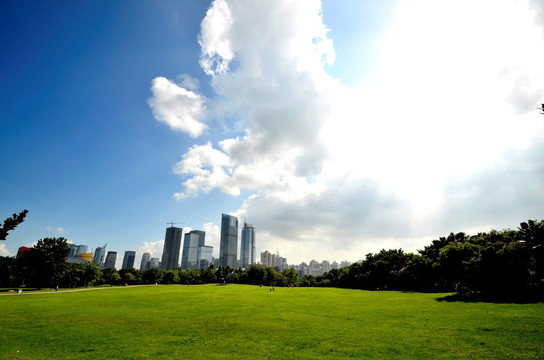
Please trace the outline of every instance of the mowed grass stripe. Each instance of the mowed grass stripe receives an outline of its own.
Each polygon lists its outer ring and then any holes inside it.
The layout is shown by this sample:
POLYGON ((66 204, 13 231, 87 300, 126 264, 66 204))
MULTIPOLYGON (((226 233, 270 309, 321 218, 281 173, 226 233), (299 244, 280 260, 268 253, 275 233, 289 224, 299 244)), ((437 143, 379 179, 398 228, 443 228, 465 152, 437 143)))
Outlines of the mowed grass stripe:
POLYGON ((210 286, 144 286, 80 292, 0 297, 0 310, 2 314, 2 330, 0 334, 0 359, 49 359, 53 358, 104 359, 245 359, 249 358, 270 359, 404 358, 411 359, 429 358, 460 359, 472 358, 535 359, 544 358, 544 304, 505 304, 442 302, 435 300, 445 294, 379 292, 326 288, 277 288, 271 293, 267 287, 236 285, 210 286))

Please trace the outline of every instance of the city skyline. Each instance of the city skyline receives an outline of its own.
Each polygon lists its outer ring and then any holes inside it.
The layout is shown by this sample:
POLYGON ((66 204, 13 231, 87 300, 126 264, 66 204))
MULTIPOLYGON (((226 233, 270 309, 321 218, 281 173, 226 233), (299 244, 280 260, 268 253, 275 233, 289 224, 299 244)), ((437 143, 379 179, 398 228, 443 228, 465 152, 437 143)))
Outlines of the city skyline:
POLYGON ((90 249, 105 245, 118 252, 116 267, 121 268, 125 250, 136 251, 136 264, 146 252, 157 258, 164 247, 164 225, 169 221, 205 231, 214 257, 220 257, 221 212, 247 220, 258 229, 257 255, 264 249, 277 250, 295 264, 312 258, 356 261, 383 248, 401 248, 410 253, 451 232, 476 233, 493 229, 517 228, 522 221, 541 218, 544 211, 544 120, 537 107, 544 102, 544 1, 483 0, 479 2, 410 0, 316 1, 267 0, 245 3, 233 0, 179 2, 169 0, 157 2, 114 2, 34 3, 15 1, 0 2, 0 30, 4 35, 0 105, 2 161, 6 170, 1 180, 0 215, 4 218, 28 208, 27 218, 0 245, 0 256, 15 256, 20 246, 32 247, 40 238, 64 237, 74 244, 87 244, 90 249))

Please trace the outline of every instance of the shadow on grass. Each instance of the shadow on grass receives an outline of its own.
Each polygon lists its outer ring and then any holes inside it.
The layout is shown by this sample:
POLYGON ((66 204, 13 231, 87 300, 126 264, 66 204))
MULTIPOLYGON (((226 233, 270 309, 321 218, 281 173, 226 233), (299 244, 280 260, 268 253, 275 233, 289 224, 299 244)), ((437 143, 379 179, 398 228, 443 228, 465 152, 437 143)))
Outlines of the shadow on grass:
POLYGON ((456 294, 450 295, 443 297, 435 299, 440 302, 468 302, 473 303, 477 302, 492 303, 498 303, 531 304, 544 302, 544 297, 536 295, 527 295, 511 294, 495 295, 479 293, 472 293, 468 294, 456 294))

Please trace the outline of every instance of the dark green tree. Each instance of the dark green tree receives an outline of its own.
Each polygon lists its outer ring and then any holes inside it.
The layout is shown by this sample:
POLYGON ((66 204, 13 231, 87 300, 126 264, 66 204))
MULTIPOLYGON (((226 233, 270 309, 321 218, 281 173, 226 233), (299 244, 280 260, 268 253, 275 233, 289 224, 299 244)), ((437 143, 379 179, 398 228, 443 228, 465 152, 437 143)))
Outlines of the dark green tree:
POLYGON ((283 270, 282 274, 285 278, 288 285, 292 284, 297 285, 299 280, 298 272, 294 269, 293 268, 289 268, 284 270, 283 270))
POLYGON ((6 240, 9 231, 10 231, 16 228, 19 224, 23 222, 28 212, 26 209, 24 210, 18 214, 13 214, 12 217, 7 218, 3 223, 3 226, 0 226, 0 240, 6 240))
POLYGON ((66 269, 59 282, 59 286, 67 288, 73 288, 81 286, 83 276, 85 271, 81 264, 71 263, 67 263, 66 269))
POLYGON ((212 283, 216 282, 216 279, 215 272, 212 265, 207 269, 202 269, 200 278, 203 283, 212 283))
POLYGON ((28 263, 32 269, 31 274, 34 285, 38 287, 53 287, 57 286, 60 279, 64 274, 68 267, 68 263, 66 259, 70 251, 66 238, 48 238, 40 239, 38 242, 23 258, 28 259, 28 263))
POLYGON ((150 268, 152 269, 145 270, 142 275, 142 279, 143 283, 148 284, 152 284, 161 283, 164 272, 164 271, 158 268, 150 268))
POLYGON ((82 267, 84 271, 82 279, 83 286, 86 287, 91 286, 99 281, 101 277, 102 273, 102 272, 96 263, 88 263, 86 264, 82 264, 82 267))
POLYGON ((11 287, 16 285, 17 271, 17 263, 15 257, 6 257, 0 256, 0 287, 11 287))
POLYGON ((102 269, 102 274, 100 280, 101 284, 108 284, 112 286, 120 284, 121 278, 117 270, 112 268, 102 269))
POLYGON ((128 268, 126 269, 122 269, 119 271, 120 279, 121 284, 136 285, 138 285, 142 283, 142 274, 139 270, 132 268, 128 268))
POLYGON ((165 284, 175 284, 179 283, 179 275, 177 271, 175 270, 168 270, 164 272, 164 276, 162 278, 162 283, 165 284))

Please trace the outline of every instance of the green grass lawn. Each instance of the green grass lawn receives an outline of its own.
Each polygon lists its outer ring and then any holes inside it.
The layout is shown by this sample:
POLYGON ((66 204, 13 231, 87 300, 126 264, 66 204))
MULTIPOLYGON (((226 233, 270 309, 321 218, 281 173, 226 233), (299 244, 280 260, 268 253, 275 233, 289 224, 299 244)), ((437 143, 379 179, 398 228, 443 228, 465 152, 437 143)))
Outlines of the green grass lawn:
POLYGON ((457 359, 484 358, 513 359, 544 359, 544 304, 497 304, 436 301, 445 294, 379 292, 325 288, 278 288, 272 293, 265 287, 236 285, 210 286, 148 286, 120 288, 106 288, 92 291, 0 296, 0 312, 2 316, 0 331, 0 359, 226 359, 285 359, 402 358, 411 359, 432 358, 457 359))

